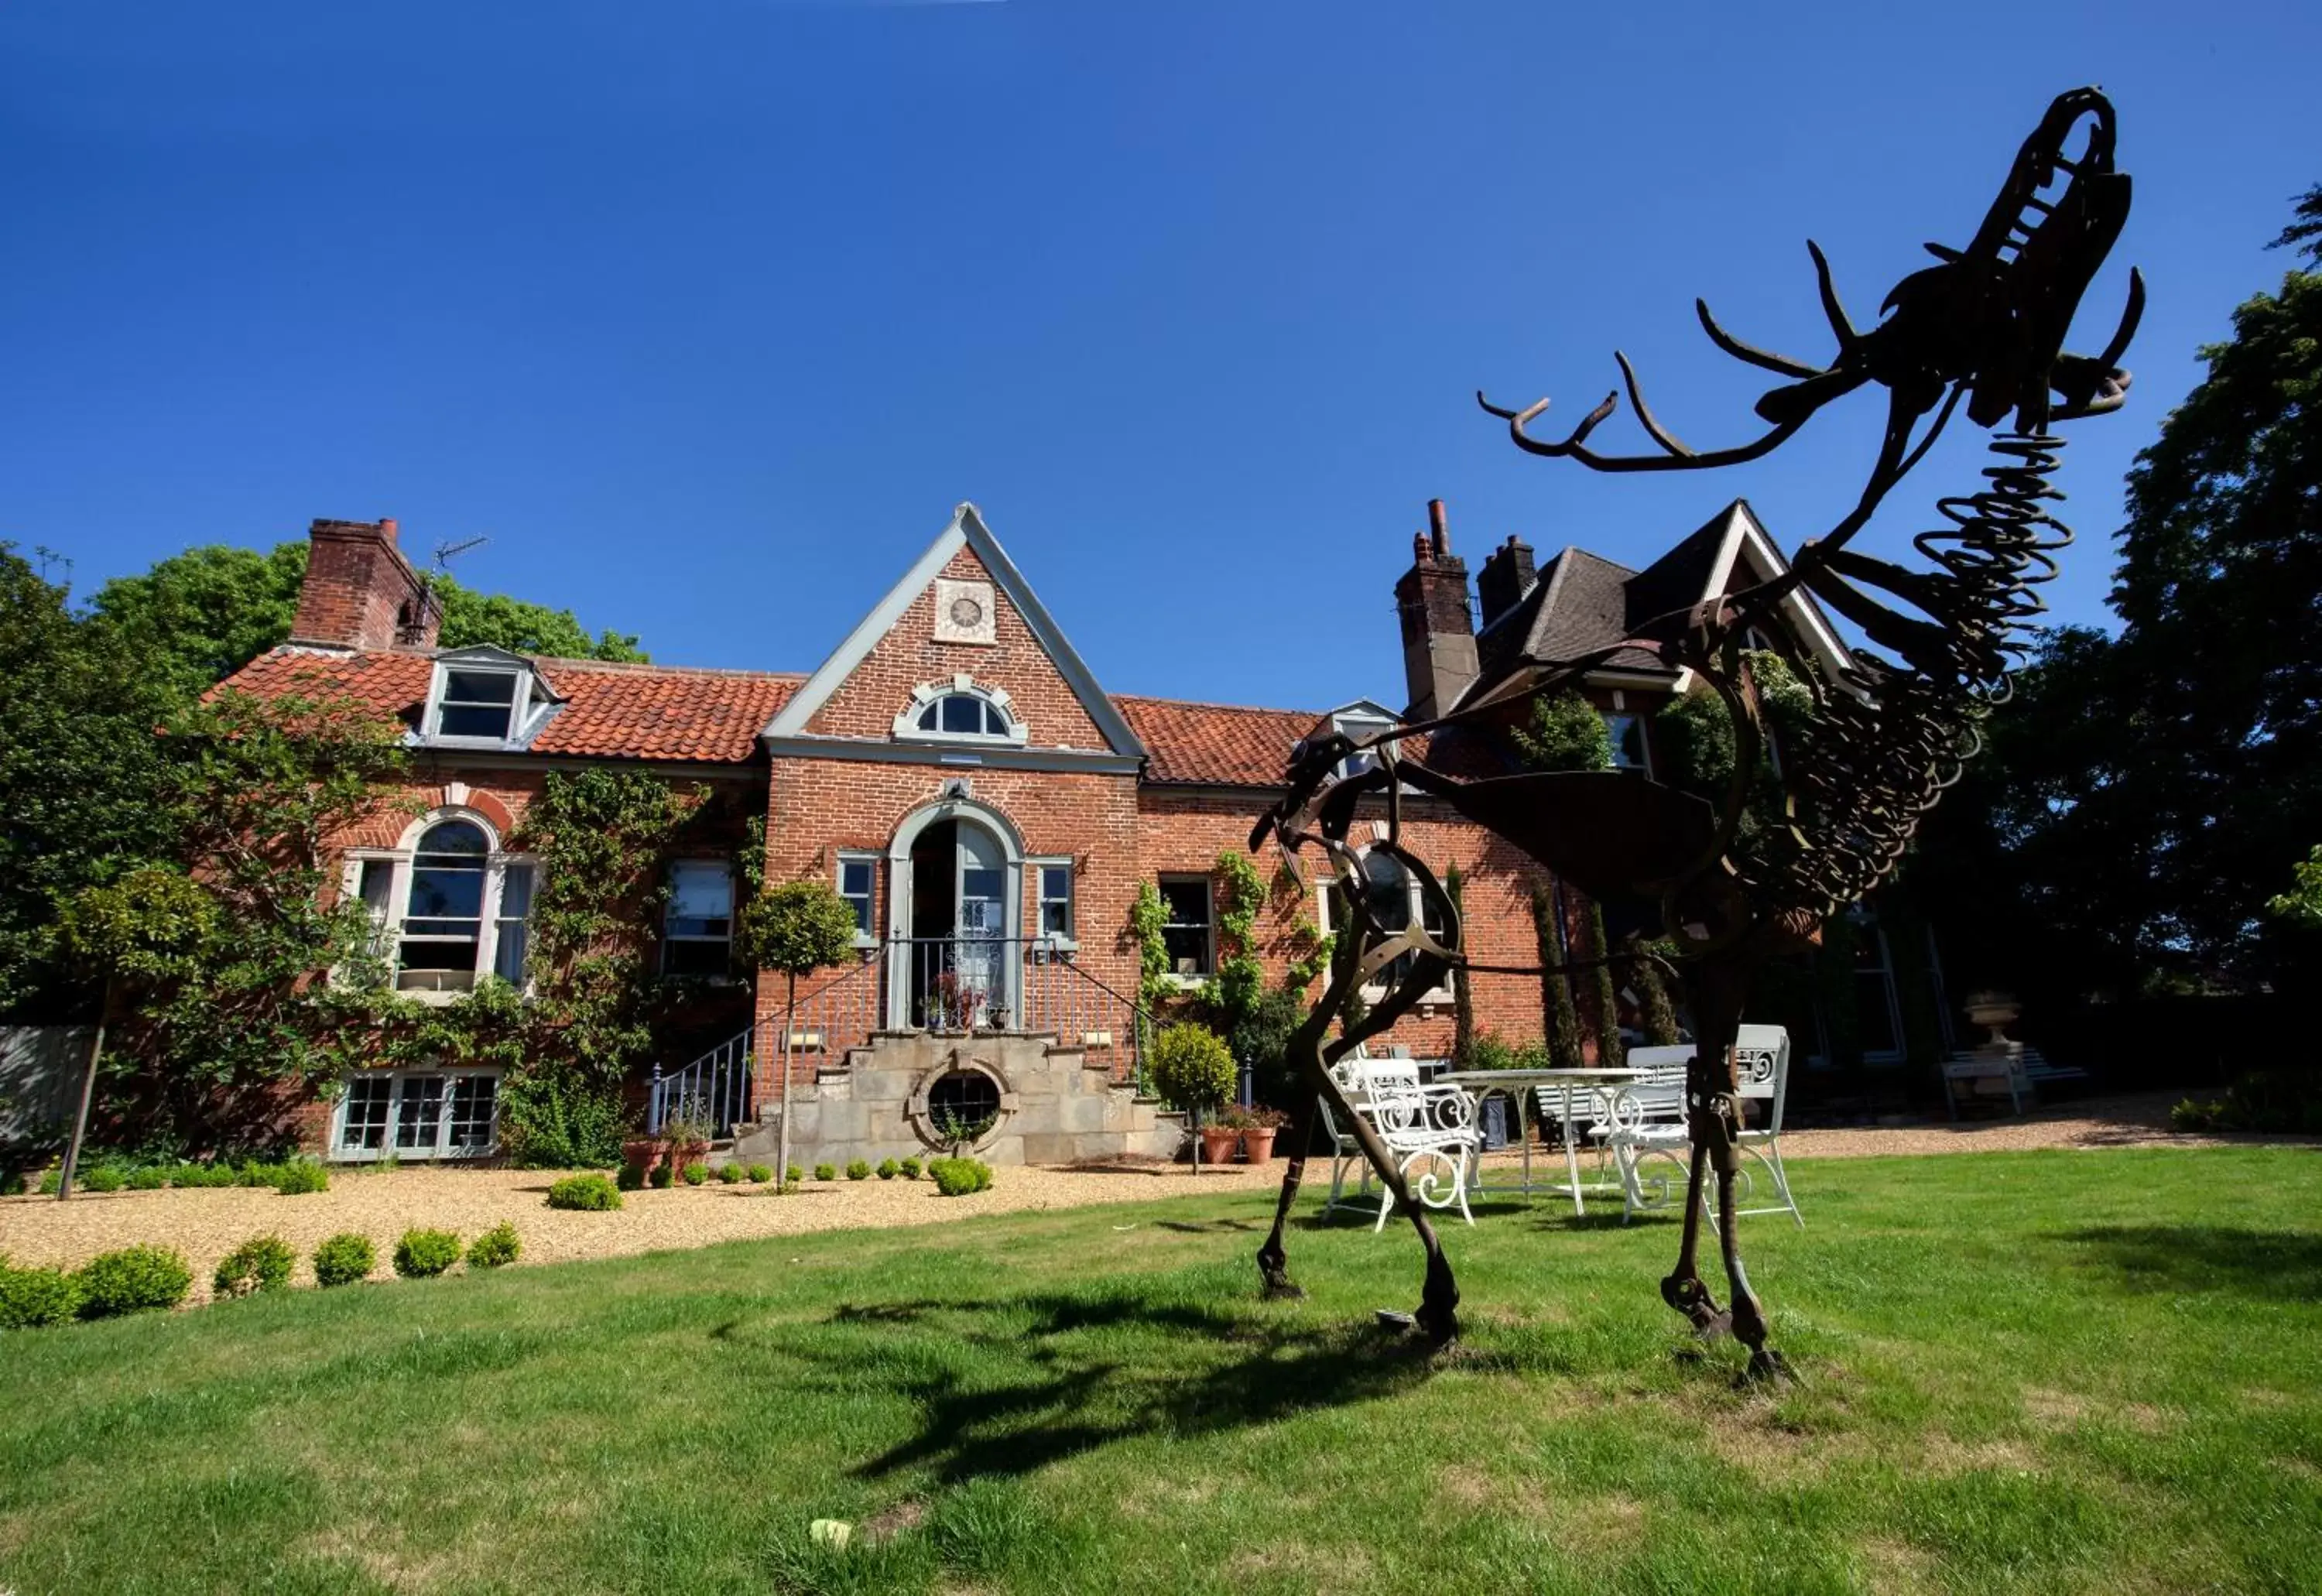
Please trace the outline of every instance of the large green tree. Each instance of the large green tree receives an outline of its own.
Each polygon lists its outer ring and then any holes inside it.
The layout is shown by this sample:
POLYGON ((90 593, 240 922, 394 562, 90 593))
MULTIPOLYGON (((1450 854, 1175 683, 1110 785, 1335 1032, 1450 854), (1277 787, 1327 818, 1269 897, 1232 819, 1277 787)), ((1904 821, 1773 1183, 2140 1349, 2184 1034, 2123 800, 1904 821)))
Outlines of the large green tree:
MULTIPOLYGON (((91 630, 109 634, 184 700, 189 700, 258 654, 289 637, 309 545, 290 541, 266 552, 220 544, 196 548, 160 561, 145 573, 112 579, 100 588, 92 601, 91 630)), ((444 610, 440 642, 445 648, 489 643, 524 653, 626 661, 644 661, 636 637, 607 631, 592 637, 571 611, 467 588, 445 573, 432 578, 444 610)))
MULTIPOLYGON (((2171 414, 2131 472, 2112 605, 2122 624, 2117 638, 2079 628, 2048 634, 2012 700, 1990 719, 1990 752, 1931 818, 1912 871, 1915 885, 1937 904, 1955 982, 2055 985, 2061 995, 2090 996, 2282 980, 2316 955, 2312 933, 2265 910, 2322 833, 2322 270, 2300 269, 2235 309, 2232 339, 2203 349, 2207 376, 2171 414)), ((2322 266, 2322 185, 2298 202, 2298 220, 2277 239, 2322 266)))

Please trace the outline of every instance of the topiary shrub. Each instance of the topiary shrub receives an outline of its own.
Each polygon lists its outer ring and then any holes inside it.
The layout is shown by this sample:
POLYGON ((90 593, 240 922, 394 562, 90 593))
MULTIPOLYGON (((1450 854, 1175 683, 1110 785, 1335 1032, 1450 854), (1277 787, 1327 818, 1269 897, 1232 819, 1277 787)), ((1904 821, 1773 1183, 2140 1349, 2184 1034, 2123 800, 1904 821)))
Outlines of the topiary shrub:
POLYGON ((213 1275, 213 1292, 219 1298, 236 1298, 256 1291, 272 1291, 287 1288, 295 1261, 295 1252, 280 1236, 270 1234, 251 1238, 222 1259, 213 1275))
POLYGON ((832 1181, 837 1177, 835 1164, 828 1163, 818 1163, 814 1169, 814 1178, 820 1181, 832 1181))
MULTIPOLYGON (((553 1182, 547 1190, 546 1204, 550 1208, 586 1211, 604 1211, 620 1209, 623 1202, 618 1188, 602 1173, 590 1172, 567 1176, 553 1182)), ((662 1172, 656 1170, 656 1184, 663 1183, 658 1178, 662 1172)))
POLYGON ((327 1172, 320 1163, 306 1159, 297 1159, 275 1166, 274 1178, 270 1183, 279 1194, 287 1196, 326 1191, 329 1183, 327 1172))
POLYGON ((804 1175, 800 1166, 793 1163, 786 1166, 784 1180, 785 1185, 795 1186, 803 1181, 804 1175))
POLYGON ((648 1178, 648 1183, 654 1190, 666 1190, 672 1186, 675 1178, 675 1172, 666 1162, 655 1165, 648 1178))
POLYGON ((471 1268, 496 1269, 515 1263, 522 1252, 520 1238, 511 1223, 504 1221, 478 1236, 468 1249, 467 1261, 471 1268))
POLYGON ((1221 1038, 1203 1026, 1189 1023, 1172 1026, 1162 1031, 1153 1049, 1150 1066, 1155 1084, 1163 1098, 1176 1108, 1196 1111, 1213 1108, 1226 1101, 1235 1090, 1237 1072, 1232 1055, 1221 1038))
POLYGON ((992 1172, 988 1164, 974 1158, 957 1157, 937 1159, 929 1162, 927 1167, 941 1195, 951 1197, 965 1195, 989 1189, 992 1183, 992 1172))
POLYGON ((335 1234, 318 1245, 313 1255, 313 1265, 317 1285, 327 1288, 359 1282, 368 1278, 376 1265, 375 1250, 368 1237, 355 1232, 335 1234))
POLYGON ((747 1178, 752 1183, 763 1184, 772 1180, 773 1172, 772 1167, 763 1163, 753 1163, 747 1166, 747 1178))
POLYGON ((0 1330, 45 1327, 69 1323, 79 1312, 82 1294, 79 1283, 74 1276, 56 1268, 0 1268, 0 1330))
POLYGON ((82 1300, 78 1311, 82 1318, 92 1319, 119 1316, 147 1309, 173 1308, 181 1303, 190 1289, 193 1275, 184 1258, 174 1250, 152 1245, 138 1245, 103 1254, 88 1261, 76 1272, 82 1300))
POLYGON ((898 1169, 903 1178, 915 1181, 919 1178, 922 1172, 921 1161, 915 1157, 908 1157, 899 1161, 898 1169))
POLYGON ((619 1191, 627 1192, 642 1189, 645 1183, 645 1176, 635 1164, 624 1164, 615 1175, 615 1184, 619 1191))
POLYGON ((707 1164, 698 1161, 686 1164, 681 1175, 689 1186, 699 1187, 708 1179, 708 1172, 707 1164))
POLYGON ((890 1158, 882 1161, 877 1167, 876 1173, 882 1181, 890 1181, 895 1178, 899 1172, 899 1166, 895 1159, 890 1158))
POLYGON ((717 1178, 723 1183, 730 1185, 741 1182, 746 1177, 744 1166, 730 1163, 718 1168, 716 1172, 717 1178))
POLYGON ((416 1227, 407 1230, 398 1241, 392 1259, 396 1273, 406 1278, 427 1278, 442 1275, 461 1259, 462 1248, 456 1233, 445 1230, 416 1227))
POLYGON ((850 1162, 846 1166, 846 1174, 849 1181, 859 1181, 871 1178, 872 1167, 868 1162, 859 1158, 850 1162))

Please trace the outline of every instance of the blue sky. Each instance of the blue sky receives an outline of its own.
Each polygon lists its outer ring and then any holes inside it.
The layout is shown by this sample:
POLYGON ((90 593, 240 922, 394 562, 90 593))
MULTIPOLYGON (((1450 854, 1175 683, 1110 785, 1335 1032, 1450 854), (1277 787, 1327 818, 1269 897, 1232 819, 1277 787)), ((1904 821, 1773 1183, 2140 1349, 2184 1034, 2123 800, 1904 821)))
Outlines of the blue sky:
MULTIPOLYGON (((1509 533, 1637 563, 1742 494, 1790 546, 1842 512, 1876 438, 1877 400, 1842 406, 1769 461, 1711 476, 1608 479, 1519 454, 1469 397, 1554 397, 1568 424, 1613 385, 1615 345, 1637 359, 1661 417, 1698 447, 1746 435, 1758 378, 1710 350, 1690 315, 1698 292, 1741 336, 1805 356, 1827 355, 1803 240, 1820 240, 1860 322, 1933 238, 1963 242, 2050 96, 2096 80, 2118 101, 2137 209, 2077 342, 2100 347, 2134 260, 2152 283, 2129 412, 2072 428, 2065 479, 2082 540, 2052 596, 2061 617, 2101 619, 2124 470, 2198 375, 2193 351, 2290 263, 2262 250, 2322 165, 2312 114, 2322 7, 2277 4, 1751 7, 1076 0, 204 7, 16 0, 0 25, 0 537, 59 550, 82 589, 195 543, 274 543, 318 516, 400 516, 409 544, 489 534, 457 574, 639 634, 660 660, 811 669, 966 497, 974 500, 1110 689, 1312 707, 1402 691, 1390 592, 1431 495, 1449 500, 1453 545, 1472 561, 1509 533)), ((1938 449, 1869 535, 1888 553, 1980 463, 1973 441, 1938 449)))

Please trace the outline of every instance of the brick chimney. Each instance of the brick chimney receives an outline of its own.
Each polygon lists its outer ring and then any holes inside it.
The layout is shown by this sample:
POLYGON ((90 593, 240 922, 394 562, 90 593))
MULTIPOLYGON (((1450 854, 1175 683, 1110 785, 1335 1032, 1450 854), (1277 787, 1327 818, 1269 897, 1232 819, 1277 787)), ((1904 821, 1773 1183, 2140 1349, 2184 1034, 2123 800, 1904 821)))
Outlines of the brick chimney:
POLYGON ((1449 552, 1443 500, 1429 501, 1430 531, 1413 535, 1414 564, 1395 585, 1410 702, 1409 718, 1425 720, 1446 711, 1479 672, 1465 562, 1449 552))
POLYGON ((1482 627, 1488 628, 1501 616, 1516 606, 1537 579, 1534 550, 1513 534, 1488 555, 1476 579, 1482 627))
POLYGON ((441 605, 398 549, 397 521, 389 517, 374 524, 316 518, 310 525, 310 551, 290 642, 370 651, 434 647, 440 629, 441 605))

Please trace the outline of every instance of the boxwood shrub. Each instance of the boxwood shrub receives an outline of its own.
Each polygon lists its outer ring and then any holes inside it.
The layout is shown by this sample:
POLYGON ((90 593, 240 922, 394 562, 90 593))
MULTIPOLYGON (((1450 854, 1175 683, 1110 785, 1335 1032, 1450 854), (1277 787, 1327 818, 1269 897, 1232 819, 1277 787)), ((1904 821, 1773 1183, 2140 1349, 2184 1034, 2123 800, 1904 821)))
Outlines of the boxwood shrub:
POLYGON ((701 1186, 708 1178, 709 1172, 705 1163, 695 1162, 683 1166, 682 1176, 688 1186, 701 1186))
POLYGON ((319 1162, 307 1159, 295 1159, 274 1167, 272 1184, 279 1193, 286 1196, 325 1191, 329 1185, 327 1172, 319 1162))
POLYGON ((851 1181, 859 1181, 870 1179, 872 1172, 872 1165, 866 1161, 859 1158, 850 1162, 846 1166, 846 1176, 851 1181))
POLYGON ((79 1311, 82 1288, 73 1275, 56 1268, 10 1268, 0 1264, 0 1330, 44 1327, 70 1322, 79 1311))
MULTIPOLYGON (((617 1187, 602 1173, 590 1172, 564 1177, 553 1183, 548 1191, 545 1205, 552 1208, 590 1211, 606 1211, 622 1208, 623 1200, 617 1187)), ((665 1183, 659 1179, 663 1172, 655 1170, 656 1184, 665 1183)))
POLYGON ((882 1161, 876 1170, 877 1176, 883 1181, 893 1180, 899 1172, 899 1165, 895 1160, 890 1158, 882 1161))
POLYGON ((961 1157, 934 1159, 926 1167, 943 1196, 961 1196, 989 1189, 992 1183, 992 1173, 989 1165, 979 1160, 961 1157))
POLYGON ((221 1259, 213 1276, 214 1293, 220 1298, 240 1297, 256 1291, 272 1291, 287 1288, 295 1262, 295 1252, 280 1236, 270 1234, 252 1237, 221 1259))
POLYGON ((467 1261, 471 1268, 495 1269, 515 1263, 520 1254, 522 1243, 511 1223, 505 1221, 479 1236, 468 1249, 467 1261))
POLYGON ((836 1179, 836 1168, 832 1163, 818 1163, 814 1168, 814 1178, 820 1181, 831 1181, 836 1179))
POLYGON ((772 1180, 773 1172, 771 1166, 763 1163, 751 1163, 747 1169, 747 1175, 750 1181, 756 1184, 763 1184, 772 1180))
POLYGON ((717 1177, 723 1184, 739 1184, 745 1177, 745 1168, 731 1162, 718 1168, 716 1172, 717 1177))
POLYGON ((907 1157, 900 1161, 898 1167, 902 1177, 910 1180, 919 1180, 922 1172, 921 1161, 915 1157, 907 1157))
POLYGON ((78 1309, 81 1318, 92 1319, 124 1315, 146 1309, 175 1308, 187 1297, 193 1275, 183 1256, 172 1249, 153 1245, 137 1245, 99 1254, 84 1264, 77 1273, 82 1299, 78 1309))
POLYGON ((393 1255, 393 1266, 397 1273, 406 1278, 426 1278, 441 1275, 460 1260, 463 1249, 456 1233, 439 1229, 416 1227, 407 1230, 398 1241, 393 1255))
POLYGON ((317 1284, 327 1288, 359 1282, 368 1278, 376 1264, 375 1251, 369 1238, 356 1232, 336 1233, 318 1245, 312 1259, 317 1284))

